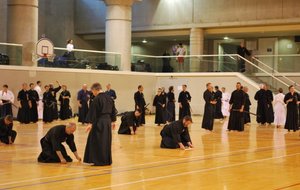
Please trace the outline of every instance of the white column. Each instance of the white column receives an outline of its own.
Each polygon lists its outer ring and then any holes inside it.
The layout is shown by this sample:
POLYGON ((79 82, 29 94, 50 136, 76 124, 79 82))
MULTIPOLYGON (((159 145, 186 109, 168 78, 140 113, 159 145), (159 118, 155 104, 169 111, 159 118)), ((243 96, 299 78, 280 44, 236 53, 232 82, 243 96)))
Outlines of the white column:
POLYGON ((10 43, 14 43, 23 44, 23 56, 22 65, 33 65, 32 58, 32 54, 35 50, 35 45, 38 39, 38 0, 7 0, 8 11, 7 12, 8 16, 7 27, 7 41, 10 43))
MULTIPOLYGON (((204 30, 201 28, 191 28, 190 33, 190 55, 203 55, 204 41, 204 30)), ((197 58, 191 58, 190 61, 190 71, 193 72, 199 72, 201 68, 201 59, 197 58)))
POLYGON ((107 8, 106 19, 105 42, 105 47, 106 51, 115 52, 121 53, 121 70, 131 71, 131 32, 132 14, 132 10, 131 6, 135 0, 103 0, 106 4, 107 8))

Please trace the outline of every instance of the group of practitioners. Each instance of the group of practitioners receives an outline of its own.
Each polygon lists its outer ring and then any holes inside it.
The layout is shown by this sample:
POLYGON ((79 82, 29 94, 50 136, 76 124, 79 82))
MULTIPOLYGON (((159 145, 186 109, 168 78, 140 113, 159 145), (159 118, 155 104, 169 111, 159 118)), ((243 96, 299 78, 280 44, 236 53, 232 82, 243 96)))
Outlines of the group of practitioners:
MULTIPOLYGON (((79 111, 79 117, 78 121, 86 125, 86 131, 89 132, 84 154, 83 162, 90 165, 100 166, 112 164, 111 148, 112 140, 112 133, 111 129, 115 129, 115 123, 117 115, 117 110, 115 106, 116 93, 108 84, 105 92, 99 83, 94 83, 88 91, 87 85, 83 85, 77 96, 79 111)), ((167 94, 163 88, 159 88, 152 104, 156 107, 155 122, 158 125, 164 124, 160 134, 162 139, 159 147, 177 149, 175 148, 188 149, 194 147, 189 132, 189 128, 193 122, 191 115, 191 96, 187 89, 187 85, 182 85, 182 90, 179 94, 178 100, 179 110, 179 119, 175 120, 175 102, 174 87, 170 86, 167 94)), ((250 106, 251 104, 248 93, 248 88, 237 81, 235 90, 230 94, 226 92, 224 86, 220 91, 218 86, 214 87, 211 83, 207 83, 203 98, 205 102, 204 113, 201 127, 212 132, 215 118, 222 120, 228 116, 228 131, 244 131, 244 125, 251 122, 250 117, 250 106)), ((254 97, 258 104, 256 116, 257 122, 263 125, 268 125, 274 122, 276 126, 285 125, 285 129, 296 131, 299 127, 299 110, 300 96, 295 90, 295 86, 289 86, 289 91, 285 96, 280 88, 278 93, 273 99, 273 94, 265 84, 260 84, 260 91, 257 91, 254 97)), ((49 130, 45 136, 40 140, 42 151, 38 157, 39 162, 47 163, 57 162, 64 163, 71 162, 72 158, 68 155, 66 150, 62 143, 66 142, 69 147, 78 161, 82 160, 77 151, 73 134, 76 130, 76 123, 70 122, 65 125, 61 125, 55 126, 49 130)), ((145 114, 147 107, 143 92, 143 86, 139 84, 137 92, 134 93, 135 106, 133 111, 121 113, 121 124, 118 131, 119 134, 136 134, 136 129, 146 123, 145 118, 145 114)), ((1 143, 8 144, 12 144, 17 136, 16 132, 12 130, 13 122, 13 118, 10 113, 0 119, 0 137, 1 143)), ((56 88, 45 85, 45 91, 43 95, 44 111, 44 117, 54 116, 45 111, 45 107, 52 107, 44 104, 51 103, 55 104, 52 96, 52 102, 46 102, 44 97, 48 94, 56 94, 60 89, 60 85, 57 81, 58 87, 56 88)), ((27 101, 27 105, 20 101, 19 113, 24 106, 32 107, 25 83, 22 89, 19 93, 18 100, 27 101)), ((62 99, 69 99, 71 95, 66 92, 62 94, 62 99)), ((6 102, 1 99, 2 109, 6 102)), ((39 98, 33 100, 38 103, 39 98)), ((29 88, 34 90, 34 85, 29 88)))

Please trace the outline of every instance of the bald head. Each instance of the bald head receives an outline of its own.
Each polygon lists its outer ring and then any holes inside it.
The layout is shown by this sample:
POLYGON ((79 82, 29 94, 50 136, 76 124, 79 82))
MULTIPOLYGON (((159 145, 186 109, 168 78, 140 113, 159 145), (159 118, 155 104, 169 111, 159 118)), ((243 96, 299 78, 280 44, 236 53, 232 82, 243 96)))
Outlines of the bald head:
POLYGON ((67 123, 66 128, 66 133, 70 135, 71 134, 73 134, 76 130, 76 123, 72 122, 68 122, 70 123, 67 123))
POLYGON ((82 87, 83 90, 87 90, 87 84, 83 84, 82 87))

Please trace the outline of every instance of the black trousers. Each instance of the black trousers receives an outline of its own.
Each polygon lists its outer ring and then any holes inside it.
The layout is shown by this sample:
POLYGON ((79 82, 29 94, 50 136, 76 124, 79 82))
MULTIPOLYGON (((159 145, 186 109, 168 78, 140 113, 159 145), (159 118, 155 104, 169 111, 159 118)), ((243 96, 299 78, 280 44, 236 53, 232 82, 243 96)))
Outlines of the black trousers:
MULTIPOLYGON (((9 140, 8 136, 9 138, 8 134, 7 136, 0 137, 0 140, 2 143, 9 144, 9 140)), ((12 130, 11 137, 12 142, 14 142, 17 135, 17 132, 14 130, 12 130)))

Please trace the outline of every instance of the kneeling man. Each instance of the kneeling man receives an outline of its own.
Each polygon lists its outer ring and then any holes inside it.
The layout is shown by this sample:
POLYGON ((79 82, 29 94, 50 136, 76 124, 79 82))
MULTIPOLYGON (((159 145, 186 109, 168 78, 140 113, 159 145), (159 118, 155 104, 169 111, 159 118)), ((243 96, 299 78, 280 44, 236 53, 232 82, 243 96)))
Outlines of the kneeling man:
POLYGON ((131 131, 130 127, 134 128, 133 129, 133 133, 134 135, 138 126, 139 128, 139 122, 141 114, 141 112, 138 108, 137 110, 129 112, 125 112, 121 118, 121 123, 120 127, 118 131, 118 134, 124 134, 131 135, 131 131))
POLYGON ((181 120, 175 121, 169 124, 165 125, 160 134, 162 138, 160 147, 163 148, 168 148, 173 149, 180 148, 184 150, 187 148, 193 148, 189 133, 188 128, 192 123, 192 119, 190 116, 186 116, 181 120))
POLYGON ((6 116, 0 119, 0 144, 13 144, 17 135, 17 132, 12 129, 13 127, 13 116, 9 115, 6 116))
POLYGON ((75 132, 76 128, 76 124, 74 123, 69 123, 66 125, 58 125, 51 128, 47 133, 40 141, 42 149, 42 151, 39 156, 38 158, 38 162, 49 163, 59 163, 59 162, 64 164, 68 162, 72 162, 71 158, 67 153, 65 148, 62 144, 62 142, 66 142, 78 161, 82 161, 78 154, 74 140, 74 136, 73 133, 75 132))

